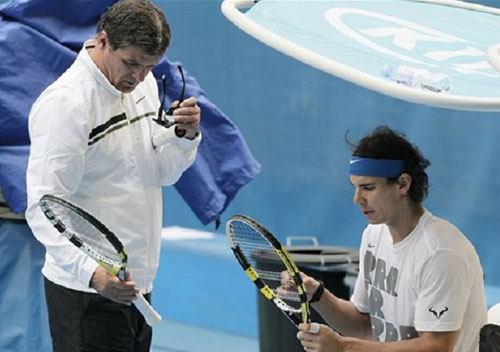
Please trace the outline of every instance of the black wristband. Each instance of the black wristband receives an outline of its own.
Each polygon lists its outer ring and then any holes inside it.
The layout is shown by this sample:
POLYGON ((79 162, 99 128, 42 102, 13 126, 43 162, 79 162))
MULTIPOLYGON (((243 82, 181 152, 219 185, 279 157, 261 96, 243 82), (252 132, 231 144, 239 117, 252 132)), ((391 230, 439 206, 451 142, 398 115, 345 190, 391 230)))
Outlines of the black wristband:
POLYGON ((313 303, 319 301, 324 293, 325 287, 324 288, 324 284, 322 281, 318 280, 319 284, 318 288, 316 290, 309 301, 309 303, 313 303))

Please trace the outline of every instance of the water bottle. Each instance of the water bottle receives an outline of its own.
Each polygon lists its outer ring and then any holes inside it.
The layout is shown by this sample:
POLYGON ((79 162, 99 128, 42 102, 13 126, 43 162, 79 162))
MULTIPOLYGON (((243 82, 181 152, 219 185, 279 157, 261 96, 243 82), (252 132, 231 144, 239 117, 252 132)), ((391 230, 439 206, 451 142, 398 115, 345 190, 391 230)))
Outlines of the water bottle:
POLYGON ((413 67, 406 65, 400 65, 395 67, 386 65, 381 68, 381 74, 382 76, 398 83, 413 88, 417 88, 437 92, 447 92, 451 87, 451 80, 449 76, 445 74, 437 72, 432 72, 426 69, 413 67))

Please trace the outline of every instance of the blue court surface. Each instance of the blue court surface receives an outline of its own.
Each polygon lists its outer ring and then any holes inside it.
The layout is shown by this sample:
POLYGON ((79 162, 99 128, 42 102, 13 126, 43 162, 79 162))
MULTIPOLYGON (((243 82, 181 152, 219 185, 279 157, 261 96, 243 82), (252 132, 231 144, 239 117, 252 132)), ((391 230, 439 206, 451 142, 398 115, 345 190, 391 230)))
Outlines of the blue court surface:
POLYGON ((153 305, 163 317, 162 323, 154 329, 152 352, 174 351, 178 352, 213 351, 221 352, 228 351, 255 352, 259 350, 258 338, 257 293, 254 285, 249 281, 234 257, 224 235, 176 227, 163 229, 163 235, 161 261, 152 296, 153 305))
POLYGON ((201 351, 232 352, 259 352, 259 344, 256 338, 245 337, 227 333, 223 331, 204 328, 197 326, 170 321, 162 321, 161 325, 155 328, 152 348, 151 352, 197 352, 201 351))

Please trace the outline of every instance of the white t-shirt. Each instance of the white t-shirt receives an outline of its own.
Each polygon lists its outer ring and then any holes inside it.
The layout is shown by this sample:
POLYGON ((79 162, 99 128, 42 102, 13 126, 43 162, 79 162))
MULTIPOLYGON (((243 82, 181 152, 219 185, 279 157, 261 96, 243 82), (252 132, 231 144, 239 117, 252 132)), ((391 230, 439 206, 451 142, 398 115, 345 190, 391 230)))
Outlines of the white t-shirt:
POLYGON ((454 226, 448 222, 434 216, 426 210, 413 231, 402 241, 394 245, 387 225, 370 225, 364 230, 360 252, 360 270, 351 301, 359 311, 370 315, 374 340, 386 342, 410 339, 418 336, 417 331, 424 332, 454 331, 461 330, 454 352, 466 352, 479 351, 479 333, 487 318, 483 273, 477 253, 466 237, 454 226))

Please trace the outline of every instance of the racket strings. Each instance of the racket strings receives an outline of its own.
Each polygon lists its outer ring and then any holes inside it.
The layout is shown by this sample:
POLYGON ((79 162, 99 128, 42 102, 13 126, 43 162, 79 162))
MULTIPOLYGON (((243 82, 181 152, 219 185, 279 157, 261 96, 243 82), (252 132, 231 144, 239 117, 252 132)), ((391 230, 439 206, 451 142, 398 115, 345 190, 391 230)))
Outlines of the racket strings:
POLYGON ((115 266, 120 266, 122 260, 116 250, 107 240, 102 232, 96 228, 93 224, 71 209, 54 202, 50 202, 49 206, 55 217, 61 221, 66 227, 66 231, 79 238, 97 254, 102 258, 98 258, 115 266))
POLYGON ((300 305, 300 296, 294 284, 288 285, 285 289, 282 284, 284 272, 288 272, 286 266, 272 245, 256 230, 248 224, 241 222, 232 222, 234 237, 240 249, 250 264, 256 271, 262 281, 275 292, 276 296, 292 306, 289 310, 297 310, 300 305))
POLYGON ((274 271, 261 270, 257 269, 256 271, 261 279, 270 280, 278 282, 281 282, 282 278, 282 274, 274 271))

